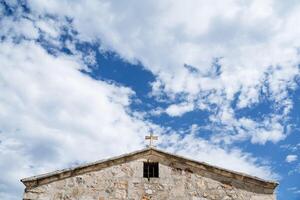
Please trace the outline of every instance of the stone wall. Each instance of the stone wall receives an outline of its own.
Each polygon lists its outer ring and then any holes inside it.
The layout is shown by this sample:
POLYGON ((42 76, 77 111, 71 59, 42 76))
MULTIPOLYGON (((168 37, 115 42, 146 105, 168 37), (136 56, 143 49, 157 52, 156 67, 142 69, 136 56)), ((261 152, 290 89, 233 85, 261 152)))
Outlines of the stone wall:
POLYGON ((199 170, 189 167, 184 163, 173 162, 160 158, 151 158, 154 161, 159 161, 159 178, 151 178, 150 181, 143 177, 143 162, 150 158, 145 158, 132 161, 126 163, 105 168, 99 171, 89 172, 84 174, 71 177, 30 188, 27 188, 24 194, 24 199, 29 200, 79 200, 119 200, 123 199, 136 200, 147 199, 158 200, 168 199, 177 200, 189 199, 194 200, 228 200, 232 199, 245 200, 271 200, 276 199, 272 191, 253 185, 246 184, 238 180, 227 178, 209 173, 205 173, 205 170, 199 170))

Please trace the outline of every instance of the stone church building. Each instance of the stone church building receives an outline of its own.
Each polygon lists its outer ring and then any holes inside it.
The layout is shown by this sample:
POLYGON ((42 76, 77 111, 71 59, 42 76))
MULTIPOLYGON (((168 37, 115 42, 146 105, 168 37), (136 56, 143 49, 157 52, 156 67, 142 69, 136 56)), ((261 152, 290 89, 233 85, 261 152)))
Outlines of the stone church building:
POLYGON ((278 183, 264 180, 259 178, 213 166, 207 164, 162 151, 152 147, 113 158, 58 171, 23 179, 21 180, 26 187, 23 198, 25 200, 132 200, 164 200, 166 199, 175 200, 272 200, 276 199, 274 191, 278 183))

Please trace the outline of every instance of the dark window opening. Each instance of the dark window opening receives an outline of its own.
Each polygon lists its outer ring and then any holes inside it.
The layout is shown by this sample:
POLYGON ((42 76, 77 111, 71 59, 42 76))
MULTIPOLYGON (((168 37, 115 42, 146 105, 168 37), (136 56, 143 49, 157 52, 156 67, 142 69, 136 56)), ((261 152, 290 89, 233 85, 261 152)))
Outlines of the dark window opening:
POLYGON ((157 162, 144 162, 144 166, 143 177, 146 178, 158 178, 159 176, 159 163, 157 162))

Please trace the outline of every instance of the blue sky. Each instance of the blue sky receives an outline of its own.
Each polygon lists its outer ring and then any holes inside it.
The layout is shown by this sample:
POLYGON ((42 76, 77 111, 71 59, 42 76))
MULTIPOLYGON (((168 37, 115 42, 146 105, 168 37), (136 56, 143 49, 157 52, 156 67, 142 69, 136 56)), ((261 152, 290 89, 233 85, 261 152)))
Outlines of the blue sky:
POLYGON ((0 1, 0 169, 3 173, 0 178, 0 199, 20 199, 24 188, 19 180, 25 177, 117 155, 146 147, 144 138, 151 130, 160 138, 157 144, 159 148, 218 166, 242 172, 270 180, 278 180, 280 184, 276 192, 278 199, 300 200, 300 131, 299 127, 300 93, 299 19, 300 4, 296 1, 259 0, 255 1, 172 1, 93 1, 45 1, 37 0, 17 1, 0 1))

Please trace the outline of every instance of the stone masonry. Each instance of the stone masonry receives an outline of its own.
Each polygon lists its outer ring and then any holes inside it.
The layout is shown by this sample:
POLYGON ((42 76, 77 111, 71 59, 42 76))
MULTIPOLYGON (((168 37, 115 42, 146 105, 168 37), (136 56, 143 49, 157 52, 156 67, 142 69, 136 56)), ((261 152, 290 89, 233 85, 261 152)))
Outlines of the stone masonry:
POLYGON ((179 200, 187 199, 192 200, 275 200, 276 198, 273 192, 278 183, 265 181, 257 178, 215 167, 209 165, 170 154, 151 148, 116 158, 78 167, 29 178, 21 180, 26 186, 23 200, 30 200, 126 200, 162 200, 166 199, 179 200), (155 162, 159 162, 159 178, 143 178, 143 163, 148 160, 155 162))

